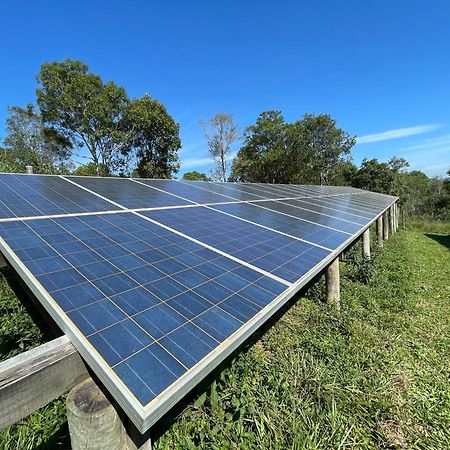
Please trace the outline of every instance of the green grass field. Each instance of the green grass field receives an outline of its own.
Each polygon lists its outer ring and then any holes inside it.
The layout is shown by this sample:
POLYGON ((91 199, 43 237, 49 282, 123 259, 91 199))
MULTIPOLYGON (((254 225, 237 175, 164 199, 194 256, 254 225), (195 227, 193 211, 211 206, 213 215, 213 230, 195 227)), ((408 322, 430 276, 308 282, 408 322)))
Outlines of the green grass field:
MULTIPOLYGON (((323 279, 317 283, 276 317, 264 331, 223 365, 174 413, 155 429, 154 449, 238 449, 255 448, 292 449, 397 448, 420 449, 450 449, 450 224, 431 224, 423 222, 408 225, 407 230, 395 234, 369 264, 359 257, 360 249, 357 244, 348 254, 342 270, 342 312, 338 314, 323 302, 323 279)), ((0 433, 0 449, 68 449, 68 433, 64 413, 63 397, 15 426, 0 433)), ((0 275, 0 359, 4 359, 50 338, 32 320, 12 289, 18 290, 9 271, 5 268, 0 275)))

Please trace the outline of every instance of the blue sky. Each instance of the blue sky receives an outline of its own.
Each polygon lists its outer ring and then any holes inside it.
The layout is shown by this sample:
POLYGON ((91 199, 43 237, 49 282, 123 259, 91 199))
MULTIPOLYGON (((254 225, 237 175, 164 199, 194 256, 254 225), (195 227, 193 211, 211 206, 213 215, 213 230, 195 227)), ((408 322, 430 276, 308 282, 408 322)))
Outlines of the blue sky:
POLYGON ((261 111, 279 108, 290 122, 307 112, 331 114, 342 128, 359 137, 353 152, 354 161, 359 164, 363 157, 387 159, 393 155, 405 157, 411 164, 411 168, 423 170, 429 175, 444 175, 450 164, 450 3, 446 1, 296 1, 230 1, 226 2, 86 1, 43 1, 0 2, 2 36, 0 43, 0 136, 4 135, 4 122, 8 105, 23 105, 34 100, 35 76, 43 62, 72 58, 86 62, 92 71, 125 87, 130 96, 140 96, 147 93, 164 103, 172 116, 180 123, 183 148, 180 153, 182 164, 181 172, 192 170, 208 171, 207 150, 199 120, 211 118, 216 112, 232 113, 242 128, 253 123, 261 111))

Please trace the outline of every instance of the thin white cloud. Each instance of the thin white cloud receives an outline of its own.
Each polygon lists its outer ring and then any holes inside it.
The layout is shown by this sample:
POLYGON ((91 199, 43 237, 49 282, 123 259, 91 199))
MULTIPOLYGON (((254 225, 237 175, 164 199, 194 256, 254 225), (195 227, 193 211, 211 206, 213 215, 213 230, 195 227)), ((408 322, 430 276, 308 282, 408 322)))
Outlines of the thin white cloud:
MULTIPOLYGON (((204 157, 202 158, 196 158, 182 159, 181 162, 181 167, 182 169, 193 168, 201 168, 212 164, 212 159, 209 157, 204 157)), ((232 154, 231 152, 227 158, 227 162, 232 160, 236 157, 236 153, 234 151, 232 154)))
POLYGON ((401 138, 424 133, 435 130, 443 126, 439 124, 431 124, 429 125, 423 125, 419 126, 396 129, 383 132, 379 133, 371 134, 361 136, 356 139, 358 144, 370 143, 384 141, 388 140, 401 138))
POLYGON ((180 166, 184 169, 189 168, 202 167, 207 165, 211 163, 211 159, 208 157, 204 158, 195 158, 184 160, 183 159, 180 166))

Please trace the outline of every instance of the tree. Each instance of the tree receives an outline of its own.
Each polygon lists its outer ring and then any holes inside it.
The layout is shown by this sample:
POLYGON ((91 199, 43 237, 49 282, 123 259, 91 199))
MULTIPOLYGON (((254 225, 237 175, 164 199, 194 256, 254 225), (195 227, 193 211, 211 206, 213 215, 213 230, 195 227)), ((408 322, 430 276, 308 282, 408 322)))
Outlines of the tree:
POLYGON ((232 115, 224 113, 219 113, 207 122, 200 121, 203 128, 208 145, 210 156, 215 166, 212 170, 212 175, 214 179, 221 181, 226 181, 230 166, 230 153, 232 144, 239 139, 239 131, 232 115))
POLYGON ((178 151, 182 145, 179 135, 179 126, 168 113, 162 104, 148 95, 144 95, 141 99, 132 99, 124 116, 124 126, 130 137, 128 143, 125 147, 123 153, 136 158, 136 168, 133 174, 139 177, 156 178, 171 178, 179 169, 178 151))
POLYGON ((201 173, 197 171, 193 171, 189 172, 185 172, 182 178, 183 180, 196 181, 212 181, 210 177, 203 173, 201 173))
POLYGON ((67 59, 62 62, 56 62, 43 64, 37 78, 42 87, 36 89, 38 103, 44 123, 53 130, 67 139, 77 148, 85 147, 89 150, 92 162, 96 165, 98 175, 101 166, 105 167, 108 175, 123 166, 123 151, 129 139, 129 135, 123 128, 123 123, 122 119, 129 102, 125 90, 112 82, 104 83, 100 77, 90 72, 88 66, 82 62, 67 59))
POLYGON ((389 194, 393 194, 394 174, 388 163, 380 163, 376 158, 368 160, 366 157, 359 168, 354 175, 352 185, 357 188, 369 190, 375 192, 389 194))
POLYGON ((303 142, 304 153, 309 164, 311 176, 310 182, 321 185, 328 184, 332 181, 334 168, 342 161, 348 161, 351 149, 356 142, 355 138, 350 136, 347 132, 336 126, 336 121, 327 114, 305 114, 302 120, 298 122, 299 129, 298 133, 302 136, 303 142))
POLYGON ((100 166, 97 165, 92 162, 82 165, 78 166, 72 173, 72 175, 81 176, 107 176, 107 172, 106 168, 100 165, 100 166))
POLYGON ((292 170, 292 163, 287 159, 289 134, 288 131, 288 125, 285 121, 280 111, 267 111, 261 113, 257 119, 256 124, 248 127, 244 130, 244 141, 242 146, 232 164, 231 179, 244 182, 288 183, 292 170))
POLYGON ((280 111, 267 111, 260 114, 255 125, 249 126, 244 133, 244 143, 233 162, 232 171, 232 178, 241 181, 247 181, 277 183, 303 183, 328 184, 333 183, 336 177, 342 177, 344 168, 350 161, 350 151, 355 142, 346 132, 336 126, 336 122, 330 116, 323 114, 317 116, 307 113, 302 119, 290 124, 285 121, 280 111))
POLYGON ((7 135, 4 140, 6 146, 6 150, 10 152, 11 158, 23 172, 26 165, 32 165, 36 173, 52 173, 67 172, 69 168, 69 160, 71 152, 71 143, 63 136, 58 133, 53 129, 47 128, 43 125, 41 116, 36 112, 33 104, 29 104, 24 108, 13 106, 8 108, 9 116, 6 121, 7 131, 7 135))

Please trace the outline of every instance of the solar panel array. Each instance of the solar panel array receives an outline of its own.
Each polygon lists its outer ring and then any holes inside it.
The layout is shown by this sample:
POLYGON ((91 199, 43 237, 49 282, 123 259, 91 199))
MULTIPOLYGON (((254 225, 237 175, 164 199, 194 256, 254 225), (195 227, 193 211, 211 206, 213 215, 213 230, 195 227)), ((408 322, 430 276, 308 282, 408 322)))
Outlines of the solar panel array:
POLYGON ((397 198, 344 187, 193 182, 162 180, 0 174, 0 249, 83 356, 141 432, 146 430, 241 343, 392 204, 397 198))

